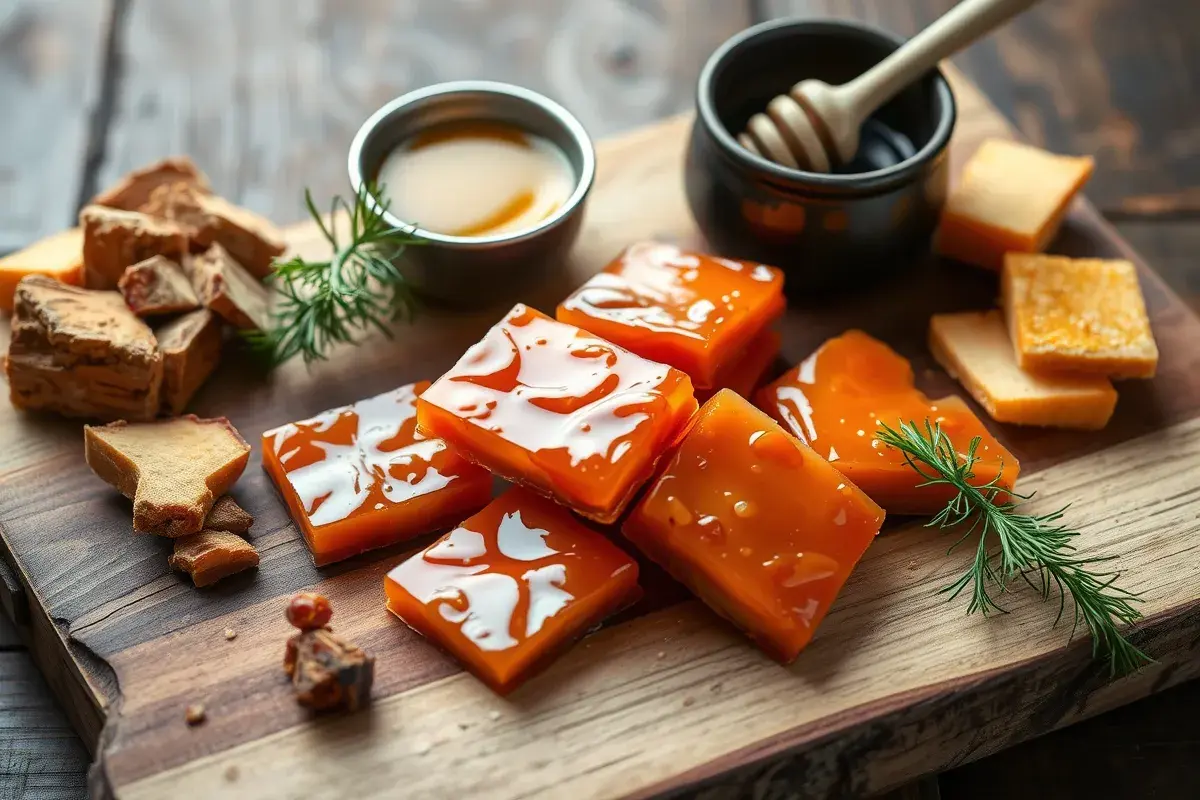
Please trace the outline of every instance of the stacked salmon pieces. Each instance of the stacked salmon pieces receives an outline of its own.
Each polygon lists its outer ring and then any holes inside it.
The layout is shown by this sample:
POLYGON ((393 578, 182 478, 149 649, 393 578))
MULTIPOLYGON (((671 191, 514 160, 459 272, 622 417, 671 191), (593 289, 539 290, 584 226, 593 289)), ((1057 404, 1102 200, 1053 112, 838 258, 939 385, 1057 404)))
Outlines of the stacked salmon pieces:
POLYGON ((263 436, 264 462, 320 564, 456 523, 452 530, 393 569, 384 580, 389 610, 456 657, 496 692, 510 691, 601 620, 638 599, 638 564, 628 545, 662 566, 781 661, 791 661, 808 642, 845 580, 882 525, 885 512, 836 468, 746 400, 776 357, 778 338, 772 327, 784 307, 782 274, 773 268, 688 252, 670 245, 645 242, 630 248, 558 307, 557 320, 518 304, 436 382, 405 387, 366 402, 376 407, 365 415, 361 403, 269 431, 263 436), (493 475, 515 484, 491 500, 493 475))

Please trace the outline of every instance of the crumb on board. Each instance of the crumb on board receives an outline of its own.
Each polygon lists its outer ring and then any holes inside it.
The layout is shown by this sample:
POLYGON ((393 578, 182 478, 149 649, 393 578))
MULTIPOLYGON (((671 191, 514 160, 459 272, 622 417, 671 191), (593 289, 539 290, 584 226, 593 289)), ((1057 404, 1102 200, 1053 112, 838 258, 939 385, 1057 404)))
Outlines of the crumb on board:
POLYGON ((187 706, 185 712, 185 720, 189 726, 195 726, 204 722, 206 718, 206 711, 203 704, 196 703, 187 706))
POLYGON ((497 710, 490 711, 488 716, 491 721, 496 721, 500 719, 501 713, 497 710))
POLYGON ((224 638, 228 641, 235 639, 237 635, 236 631, 230 628, 226 628, 224 631, 224 638))
POLYGON ((233 782, 237 780, 239 776, 239 768, 235 765, 229 765, 224 772, 224 777, 226 781, 233 782))
POLYGON ((692 697, 685 697, 683 701, 683 707, 689 707, 695 703, 695 699, 692 697))

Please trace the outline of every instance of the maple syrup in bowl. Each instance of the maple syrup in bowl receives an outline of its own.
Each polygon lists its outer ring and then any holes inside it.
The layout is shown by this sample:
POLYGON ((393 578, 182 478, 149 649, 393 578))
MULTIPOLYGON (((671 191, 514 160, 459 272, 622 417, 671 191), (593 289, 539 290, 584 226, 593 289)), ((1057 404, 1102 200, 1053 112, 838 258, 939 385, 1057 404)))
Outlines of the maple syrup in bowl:
POLYGON ((397 98, 372 115, 358 132, 351 147, 348 166, 352 188, 358 193, 364 185, 376 187, 388 223, 413 230, 423 244, 407 248, 396 264, 423 297, 449 305, 474 307, 497 304, 564 267, 567 255, 579 232, 584 204, 593 181, 596 161, 592 144, 581 124, 562 106, 535 92, 507 84, 482 81, 459 81, 430 86, 397 98))

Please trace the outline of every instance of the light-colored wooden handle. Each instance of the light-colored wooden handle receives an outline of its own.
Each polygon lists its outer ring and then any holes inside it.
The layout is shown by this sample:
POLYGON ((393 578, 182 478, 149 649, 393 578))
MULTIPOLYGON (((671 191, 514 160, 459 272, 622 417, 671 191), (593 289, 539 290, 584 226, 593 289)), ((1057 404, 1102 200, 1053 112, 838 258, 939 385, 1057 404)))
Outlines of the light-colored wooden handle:
POLYGON ((843 96, 842 107, 856 116, 855 125, 859 125, 880 106, 939 62, 980 38, 1013 16, 1033 5, 1038 0, 963 0, 877 65, 838 90, 843 96))

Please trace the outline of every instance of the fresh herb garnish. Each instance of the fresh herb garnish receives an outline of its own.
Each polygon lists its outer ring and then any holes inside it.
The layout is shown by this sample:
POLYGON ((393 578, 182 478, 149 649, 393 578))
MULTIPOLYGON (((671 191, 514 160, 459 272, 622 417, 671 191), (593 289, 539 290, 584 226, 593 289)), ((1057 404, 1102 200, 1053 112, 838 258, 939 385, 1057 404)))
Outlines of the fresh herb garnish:
POLYGON ((1093 656, 1105 655, 1113 675, 1129 673, 1152 660, 1123 636, 1118 626, 1134 624, 1142 615, 1133 605, 1140 601, 1138 596, 1114 585, 1120 573, 1093 571, 1093 566, 1111 561, 1112 557, 1079 557, 1072 540, 1080 533, 1060 523, 1067 507, 1039 516, 1019 511, 1033 495, 1020 495, 999 485, 999 476, 984 485, 972 484, 980 437, 973 438, 965 455, 958 453, 940 427, 925 420, 923 433, 915 422, 900 422, 899 431, 881 423, 875 438, 901 452, 907 464, 924 478, 921 486, 948 485, 958 493, 926 526, 963 530, 950 552, 977 533, 977 549, 971 566, 957 581, 941 590, 954 598, 969 588, 972 596, 967 612, 1004 611, 990 592, 1005 592, 1018 577, 1048 600, 1056 591, 1060 602, 1055 624, 1063 618, 1068 594, 1074 606, 1073 635, 1082 621, 1093 635, 1093 656))
POLYGON ((406 318, 411 321, 417 308, 410 286, 392 261, 408 246, 425 243, 411 228, 394 227, 383 218, 389 204, 376 186, 363 185, 352 203, 335 196, 328 222, 316 208, 310 191, 305 192, 306 207, 334 251, 328 261, 308 261, 300 257, 276 262, 271 281, 278 293, 271 315, 270 329, 246 333, 253 347, 277 364, 300 354, 306 363, 325 359, 332 345, 355 342, 372 327, 392 337, 387 323, 406 318), (339 211, 348 215, 348 239, 343 242, 336 227, 339 211))

